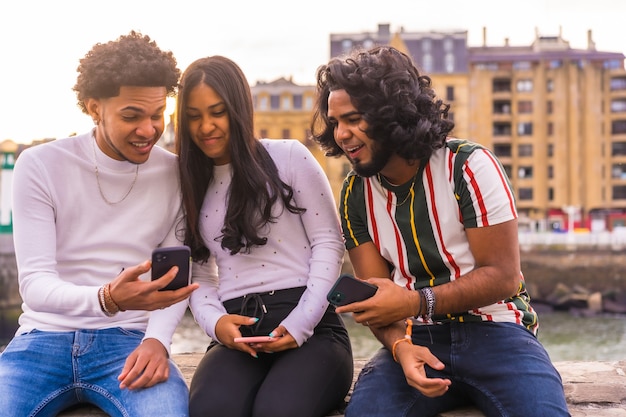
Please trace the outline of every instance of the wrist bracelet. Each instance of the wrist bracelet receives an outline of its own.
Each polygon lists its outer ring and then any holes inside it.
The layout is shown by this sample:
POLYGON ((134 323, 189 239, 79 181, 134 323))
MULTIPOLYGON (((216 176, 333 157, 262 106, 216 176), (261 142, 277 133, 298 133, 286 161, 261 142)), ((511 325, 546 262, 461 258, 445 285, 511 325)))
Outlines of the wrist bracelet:
POLYGON ((423 317, 425 322, 430 322, 434 314, 436 302, 435 296, 433 291, 431 287, 426 287, 419 290, 422 292, 426 301, 426 311, 423 317))
POLYGON ((407 342, 412 345, 412 341, 410 338, 405 335, 406 336, 402 338, 397 340, 393 343, 392 350, 392 356, 395 362, 398 362, 396 354, 396 349, 398 344, 402 342, 407 342))
POLYGON ((107 309, 105 300, 104 295, 104 286, 101 286, 98 290, 98 298, 101 310, 106 316, 111 317, 115 314, 113 313, 112 313, 107 309))
POLYGON ((113 316, 120 311, 119 306, 115 303, 111 297, 110 292, 110 284, 105 284, 98 290, 99 302, 100 302, 101 310, 109 317, 113 316), (114 308, 111 311, 108 307, 110 305, 114 308))
POLYGON ((110 284, 106 284, 105 293, 105 300, 109 300, 116 310, 116 312, 122 311, 122 312, 126 310, 123 310, 117 303, 113 298, 111 293, 110 286, 112 284, 108 283, 110 284))

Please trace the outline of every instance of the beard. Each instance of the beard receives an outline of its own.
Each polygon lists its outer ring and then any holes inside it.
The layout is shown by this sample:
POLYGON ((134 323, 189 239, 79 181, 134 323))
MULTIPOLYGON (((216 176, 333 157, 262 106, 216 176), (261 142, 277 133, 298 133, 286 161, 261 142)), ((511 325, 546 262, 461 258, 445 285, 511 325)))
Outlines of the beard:
POLYGON ((365 163, 360 162, 358 158, 355 160, 351 160, 354 171, 361 177, 370 177, 379 173, 387 164, 393 153, 392 149, 379 147, 377 144, 371 148, 371 159, 369 162, 365 163))

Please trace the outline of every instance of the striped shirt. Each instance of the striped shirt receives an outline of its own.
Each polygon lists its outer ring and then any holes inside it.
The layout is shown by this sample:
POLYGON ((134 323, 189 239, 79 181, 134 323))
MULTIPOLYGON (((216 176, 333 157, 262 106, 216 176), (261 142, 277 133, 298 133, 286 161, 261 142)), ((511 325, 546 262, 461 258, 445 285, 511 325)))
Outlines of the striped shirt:
MULTIPOLYGON (((517 218, 514 195, 508 179, 499 161, 488 149, 467 140, 448 140, 444 147, 434 152, 430 159, 422 162, 414 180, 399 186, 390 185, 381 175, 364 178, 350 172, 342 185, 340 212, 345 243, 348 250, 370 241, 374 243, 383 257, 390 263, 393 282, 412 290, 435 286, 452 281, 472 271, 476 266, 465 232, 465 228, 484 227, 501 223, 517 218)), ((435 321, 480 321, 513 322, 524 326, 536 334, 537 316, 531 308, 522 275, 522 284, 514 297, 486 306, 463 312, 434 317, 435 321)))

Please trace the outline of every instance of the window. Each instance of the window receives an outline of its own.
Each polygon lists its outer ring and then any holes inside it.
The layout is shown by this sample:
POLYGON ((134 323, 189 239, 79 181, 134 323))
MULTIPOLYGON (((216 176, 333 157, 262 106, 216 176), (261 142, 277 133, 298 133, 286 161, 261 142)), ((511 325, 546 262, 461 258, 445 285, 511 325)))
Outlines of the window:
POLYGON ((281 109, 284 110, 291 110, 292 108, 292 104, 291 97, 289 96, 286 96, 282 97, 282 104, 281 109))
POLYGON ((510 92, 511 90, 511 80, 509 79, 494 79, 493 82, 492 87, 493 93, 504 92, 510 92))
POLYGON ((548 165, 547 168, 547 175, 548 179, 550 179, 554 178, 554 167, 552 165, 548 165))
POLYGON ((562 61, 560 60, 551 60, 548 65, 548 67, 554 69, 562 67, 562 61))
POLYGON ((493 102, 493 113, 496 114, 511 114, 511 102, 508 100, 497 100, 493 102))
POLYGON ((551 187, 549 187, 547 191, 548 191, 548 201, 553 201, 554 199, 554 189, 551 187))
POLYGON ((626 90, 626 77, 615 77, 610 79, 610 89, 611 91, 622 90, 626 90))
POLYGON ((270 98, 270 105, 272 110, 279 110, 280 106, 280 97, 277 95, 271 95, 270 98))
POLYGON ((258 99, 259 110, 262 111, 267 111, 268 109, 268 97, 264 96, 263 96, 258 99))
POLYGON ((516 88, 518 92, 532 92, 533 90, 533 81, 529 79, 519 79, 516 84, 516 88))
POLYGON ((511 157, 512 153, 512 148, 510 144, 495 144, 494 147, 494 152, 497 157, 511 157))
POLYGON ((532 178, 533 174, 533 167, 531 166, 520 166, 518 170, 518 178, 521 179, 525 179, 532 178))
POLYGON ((313 106, 313 97, 309 96, 308 95, 305 99, 304 106, 304 110, 312 110, 313 106))
POLYGON ((532 144, 520 144, 518 147, 518 155, 519 157, 532 156, 532 144))
POLYGON ((351 39, 345 39, 341 41, 341 46, 343 51, 345 52, 349 52, 351 49, 353 44, 351 39))
POLYGON ((546 113, 548 114, 552 114, 553 112, 553 101, 549 100, 546 103, 546 113))
POLYGON ((546 126, 547 129, 546 130, 547 136, 552 136, 554 133, 554 126, 553 122, 548 122, 546 126))
POLYGON ((548 79, 546 83, 546 90, 547 92, 551 92, 554 91, 554 81, 552 79, 548 79))
POLYGON ((432 40, 427 38, 422 40, 422 51, 426 53, 430 52, 432 49, 432 40))
POLYGON ((371 49, 374 45, 374 43, 372 39, 367 39, 363 41, 363 47, 366 49, 371 49))
POLYGON ((455 58, 453 53, 449 52, 445 54, 444 59, 445 72, 448 73, 453 73, 455 69, 455 58))
POLYGON ((623 61, 619 60, 606 60, 605 62, 604 60, 603 67, 606 69, 622 69, 623 67, 623 61))
POLYGON ((612 144, 612 151, 611 156, 622 156, 626 155, 626 142, 615 142, 613 143, 612 144))
POLYGON ((613 186, 612 191, 613 196, 613 200, 624 199, 626 199, 626 185, 621 185, 617 186, 613 186))
POLYGON ((554 154, 554 144, 550 143, 548 144, 547 145, 547 155, 548 157, 552 157, 554 154))
POLYGON ((622 134, 626 133, 626 120, 616 120, 612 121, 612 125, 611 133, 614 134, 622 134))
POLYGON ((499 67, 498 63, 490 62, 486 63, 478 63, 474 64, 474 68, 478 70, 498 71, 499 67))
POLYGON ((303 106, 303 98, 302 94, 294 94, 293 97, 293 108, 297 110, 301 110, 303 106))
POLYGON ((443 39, 443 47, 444 51, 448 52, 452 52, 454 47, 454 42, 452 38, 451 38, 448 37, 443 39))
POLYGON ((519 137, 520 136, 527 136, 532 135, 533 131, 533 127, 532 122, 520 122, 517 129, 519 137))
POLYGON ((612 171, 611 169, 612 175, 611 173, 612 178, 619 179, 626 179, 626 164, 618 163, 612 165, 612 171))
POLYGON ((527 70, 531 69, 532 66, 530 61, 517 61, 513 63, 513 69, 518 70, 527 70))
POLYGON ((447 86, 446 89, 446 100, 449 101, 454 101, 454 86, 447 86))
POLYGON ((260 132, 260 137, 262 138, 266 138, 268 137, 268 133, 267 129, 261 129, 260 132))
POLYGON ((528 201, 533 199, 533 188, 524 187, 520 188, 518 193, 520 201, 524 200, 528 201))
POLYGON ((282 138, 285 139, 290 139, 291 137, 290 129, 283 129, 282 132, 282 138))
POLYGON ((615 113, 616 112, 622 112, 626 111, 626 99, 622 98, 620 99, 615 99, 611 101, 611 112, 615 113))
POLYGON ((503 122, 495 122, 493 125, 493 136, 510 136, 511 134, 511 123, 503 122))
POLYGON ((523 100, 525 101, 519 101, 518 104, 518 113, 525 114, 532 113, 533 108, 533 104, 532 101, 528 100, 523 100))
POLYGON ((432 55, 429 53, 425 53, 422 58, 422 66, 424 70, 424 72, 428 73, 433 72, 433 68, 434 64, 432 55))

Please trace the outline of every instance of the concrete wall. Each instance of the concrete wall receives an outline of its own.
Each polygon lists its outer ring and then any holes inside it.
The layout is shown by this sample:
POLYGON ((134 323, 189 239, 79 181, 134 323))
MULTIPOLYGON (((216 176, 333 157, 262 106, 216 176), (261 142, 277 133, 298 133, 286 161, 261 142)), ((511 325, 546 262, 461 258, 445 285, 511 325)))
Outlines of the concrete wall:
MULTIPOLYGON (((556 362, 555 365, 561 374, 569 410, 572 417, 626 417, 626 359, 618 362, 556 362)), ((174 359, 179 366, 188 384, 191 380, 197 364, 202 357, 203 353, 191 353, 187 354, 174 355, 174 359)), ((59 417, 107 417, 104 413, 93 407, 88 406, 69 412, 62 413, 59 417)), ((484 417, 483 413, 472 407, 465 408, 443 413, 438 417, 484 417)), ((356 360, 354 375, 355 380, 365 362, 365 360, 356 360)), ((333 412, 328 416, 343 416, 343 408, 333 412)))

